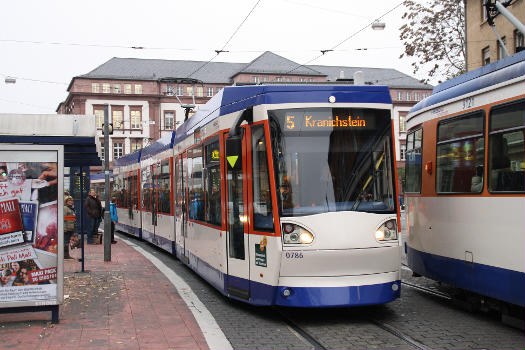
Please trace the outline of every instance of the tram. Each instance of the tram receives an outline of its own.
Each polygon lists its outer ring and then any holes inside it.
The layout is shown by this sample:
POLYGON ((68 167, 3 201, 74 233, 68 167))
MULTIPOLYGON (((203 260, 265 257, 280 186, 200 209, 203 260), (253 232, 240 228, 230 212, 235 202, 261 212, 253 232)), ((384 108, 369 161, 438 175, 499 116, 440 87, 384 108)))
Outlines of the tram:
POLYGON ((525 303, 525 236, 523 215, 525 211, 525 51, 514 55, 452 79, 435 87, 431 96, 414 106, 408 115, 406 179, 407 227, 406 249, 408 265, 413 272, 451 285, 479 296, 484 300, 509 303, 523 307, 525 303))
MULTIPOLYGON (((141 221, 119 223, 118 228, 135 234, 173 254, 228 297, 256 305, 277 305, 297 307, 333 307, 377 304, 392 301, 400 296, 401 245, 400 241, 392 119, 392 105, 389 88, 381 86, 315 85, 259 85, 225 87, 172 134, 144 148, 139 157, 131 156, 115 162, 115 184, 129 184, 115 187, 127 198, 136 198, 141 221)), ((119 200, 119 220, 130 206, 119 200)))

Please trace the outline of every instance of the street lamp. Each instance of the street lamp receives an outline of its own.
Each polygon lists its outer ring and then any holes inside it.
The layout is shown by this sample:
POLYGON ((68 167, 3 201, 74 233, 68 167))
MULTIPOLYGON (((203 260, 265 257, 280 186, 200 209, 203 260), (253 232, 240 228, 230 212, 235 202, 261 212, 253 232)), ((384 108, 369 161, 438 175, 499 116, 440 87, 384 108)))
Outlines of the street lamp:
POLYGON ((375 20, 371 25, 373 30, 384 30, 386 26, 387 25, 383 22, 379 22, 379 20, 375 20))

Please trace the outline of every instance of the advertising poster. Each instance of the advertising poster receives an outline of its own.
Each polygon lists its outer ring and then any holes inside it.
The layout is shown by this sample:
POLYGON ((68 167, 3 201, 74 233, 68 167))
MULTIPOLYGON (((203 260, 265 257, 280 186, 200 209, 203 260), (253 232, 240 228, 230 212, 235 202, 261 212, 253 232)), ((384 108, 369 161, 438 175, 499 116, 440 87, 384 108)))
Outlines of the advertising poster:
POLYGON ((0 162, 0 307, 5 303, 24 301, 48 301, 57 299, 57 284, 58 242, 59 238, 58 229, 58 181, 57 162, 0 162))

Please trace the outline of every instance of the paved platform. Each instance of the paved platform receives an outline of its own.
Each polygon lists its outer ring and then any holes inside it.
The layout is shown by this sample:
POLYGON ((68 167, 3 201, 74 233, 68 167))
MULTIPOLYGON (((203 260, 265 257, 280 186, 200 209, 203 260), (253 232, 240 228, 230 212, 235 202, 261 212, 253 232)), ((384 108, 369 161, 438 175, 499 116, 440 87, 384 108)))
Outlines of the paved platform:
MULTIPOLYGON (((174 287, 160 271, 137 251, 122 241, 112 245, 112 261, 104 263, 103 245, 86 245, 86 257, 85 268, 89 273, 78 273, 81 269, 81 263, 73 260, 65 260, 64 294, 68 296, 60 308, 60 323, 51 324, 51 312, 12 314, 0 314, 0 349, 27 349, 78 350, 87 349, 166 350, 170 349, 207 350, 208 346, 204 336, 193 315, 174 287)), ((75 249, 71 255, 80 258, 80 249, 75 249)))

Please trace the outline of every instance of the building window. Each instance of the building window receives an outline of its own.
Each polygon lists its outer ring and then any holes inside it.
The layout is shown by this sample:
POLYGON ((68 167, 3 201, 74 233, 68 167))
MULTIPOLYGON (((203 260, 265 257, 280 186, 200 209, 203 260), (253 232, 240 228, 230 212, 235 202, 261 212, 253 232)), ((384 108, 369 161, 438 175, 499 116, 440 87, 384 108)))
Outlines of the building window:
POLYGON ((131 151, 132 153, 141 149, 142 147, 142 139, 132 139, 130 140, 131 144, 131 151))
POLYGON ((415 101, 419 101, 420 100, 419 97, 419 92, 414 92, 414 99, 415 101))
POLYGON ((282 82, 283 81, 282 77, 277 77, 276 80, 278 82, 282 82))
POLYGON ((400 115, 399 118, 399 131, 402 132, 406 132, 406 115, 400 115))
POLYGON ((97 83, 92 83, 92 93, 98 93, 100 92, 99 88, 99 84, 97 83))
POLYGON ((114 89, 114 93, 116 94, 120 94, 121 92, 121 85, 119 84, 114 84, 113 89, 114 89))
POLYGON ((187 86, 189 87, 186 87, 187 96, 193 96, 193 87, 191 86, 187 86))
POLYGON ((139 109, 133 109, 131 110, 130 111, 130 120, 131 128, 134 129, 140 129, 141 125, 141 110, 139 109))
POLYGON ((176 91, 176 95, 179 96, 183 96, 183 87, 181 86, 177 86, 176 91))
POLYGON ((174 87, 168 85, 166 89, 166 95, 169 96, 174 96, 175 92, 174 94, 174 87))
POLYGON ((108 83, 103 83, 102 86, 102 92, 104 93, 108 93, 112 92, 110 90, 110 84, 108 83))
POLYGON ((403 93, 400 91, 398 91, 397 94, 397 100, 399 101, 403 100, 403 93))
POLYGON ((104 121, 104 109, 94 109, 96 128, 98 129, 102 129, 104 121))
POLYGON ((207 97, 212 97, 213 95, 213 89, 212 87, 208 87, 207 90, 207 97))
POLYGON ((112 107, 112 118, 113 128, 116 129, 122 129, 123 127, 123 110, 121 109, 113 109, 112 107))
POLYGON ((217 87, 216 89, 216 93, 219 93, 220 92, 222 88, 221 87, 217 87))
POLYGON ((482 22, 487 21, 488 19, 486 8, 484 5, 486 1, 487 0, 480 0, 481 4, 481 16, 482 22))
POLYGON ((164 129, 168 130, 172 130, 174 129, 174 125, 175 113, 174 111, 165 111, 164 114, 164 129))
POLYGON ((263 76, 263 82, 267 82, 268 80, 269 79, 265 76, 264 78, 263 76))
POLYGON ((124 87, 124 93, 127 94, 131 94, 131 84, 125 84, 124 87))
POLYGON ((291 82, 291 78, 288 78, 287 76, 286 81, 287 82, 291 82))
POLYGON ((407 101, 411 101, 411 93, 410 92, 406 92, 406 99, 407 101))
POLYGON ((515 30, 514 33, 514 45, 515 53, 517 53, 525 49, 524 37, 523 33, 522 33, 517 30, 515 30))
POLYGON ((502 58, 506 57, 506 55, 504 45, 506 48, 506 37, 502 37, 501 39, 503 43, 503 46, 498 40, 498 59, 502 59, 502 58))
POLYGON ((103 162, 105 159, 105 150, 104 143, 101 143, 100 146, 101 152, 101 156, 100 158, 103 162))
POLYGON ((259 84, 260 80, 258 76, 253 76, 253 82, 257 84, 258 82, 259 84))
POLYGON ((474 113, 438 122, 438 129, 437 151, 436 174, 436 189, 438 193, 481 193, 483 186, 483 171, 485 150, 484 141, 484 113, 480 111, 474 113))
POLYGON ((406 144, 401 144, 400 147, 400 159, 401 161, 405 161, 406 159, 406 144))
POLYGON ((197 97, 203 97, 203 87, 197 87, 196 92, 197 97))
POLYGON ((143 91, 142 86, 141 84, 135 84, 135 94, 142 94, 143 91))
POLYGON ((119 158, 123 156, 123 143, 121 142, 114 142, 113 145, 113 159, 115 159, 119 158))
POLYGON ((489 64, 490 64, 490 47, 488 46, 482 49, 482 64, 483 66, 489 64))

